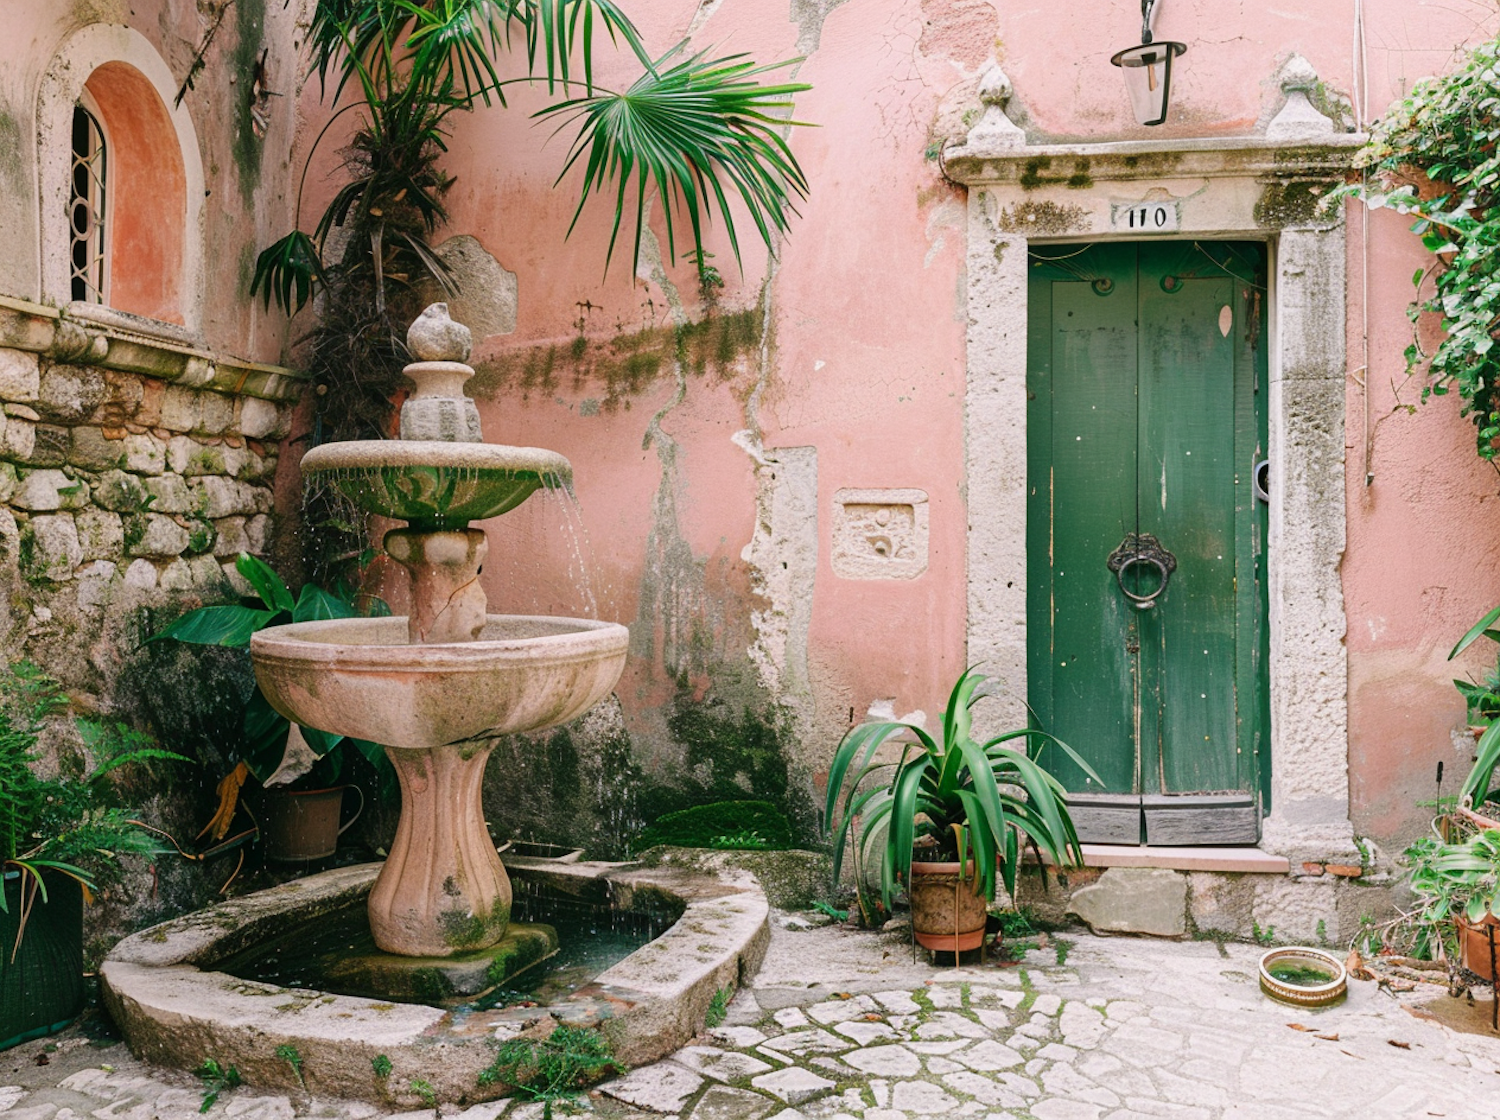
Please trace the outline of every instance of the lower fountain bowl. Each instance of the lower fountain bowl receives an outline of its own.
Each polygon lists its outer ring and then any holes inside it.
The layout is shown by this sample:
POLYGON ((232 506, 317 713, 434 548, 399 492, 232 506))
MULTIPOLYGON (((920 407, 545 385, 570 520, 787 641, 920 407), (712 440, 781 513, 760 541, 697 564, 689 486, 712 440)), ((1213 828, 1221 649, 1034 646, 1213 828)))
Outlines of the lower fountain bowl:
POLYGON ((252 636, 251 653, 259 688, 277 711, 301 725, 399 748, 433 747, 479 737, 544 729, 572 720, 609 695, 622 673, 628 646, 628 630, 617 623, 559 617, 490 615, 478 642, 408 645, 405 616, 314 621, 267 628, 252 636))

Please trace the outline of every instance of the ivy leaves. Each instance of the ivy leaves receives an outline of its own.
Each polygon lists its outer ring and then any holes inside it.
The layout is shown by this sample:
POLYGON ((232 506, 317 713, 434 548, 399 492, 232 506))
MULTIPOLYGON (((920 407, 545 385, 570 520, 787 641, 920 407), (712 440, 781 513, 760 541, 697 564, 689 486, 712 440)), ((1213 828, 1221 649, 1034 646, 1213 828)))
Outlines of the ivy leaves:
POLYGON ((1405 353, 1409 371, 1427 373, 1423 397, 1458 394, 1462 413, 1476 425, 1476 451, 1483 460, 1495 461, 1500 445, 1500 352, 1494 347, 1500 326, 1500 137, 1500 41, 1477 46, 1460 71, 1421 83, 1377 125, 1356 163, 1371 172, 1370 184, 1345 188, 1336 197, 1359 197, 1373 208, 1388 207, 1416 217, 1412 229, 1439 259, 1433 268, 1418 270, 1412 279, 1417 293, 1408 311, 1414 338, 1405 353), (1415 328, 1422 313, 1438 314, 1445 337, 1428 353, 1415 328))

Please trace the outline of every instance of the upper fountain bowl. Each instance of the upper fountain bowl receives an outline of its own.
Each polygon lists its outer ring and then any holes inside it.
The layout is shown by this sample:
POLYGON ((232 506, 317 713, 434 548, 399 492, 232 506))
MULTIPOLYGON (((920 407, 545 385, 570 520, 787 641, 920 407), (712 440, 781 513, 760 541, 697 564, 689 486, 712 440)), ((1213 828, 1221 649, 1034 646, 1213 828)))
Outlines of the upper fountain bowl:
POLYGON ((624 666, 630 634, 622 625, 585 619, 491 615, 476 642, 409 645, 404 616, 325 620, 270 627, 251 636, 251 653, 259 687, 275 709, 299 724, 392 747, 431 748, 480 736, 538 730, 572 720, 610 694, 624 666))
POLYGON ((470 522, 496 516, 515 508, 540 487, 570 487, 573 469, 565 456, 544 449, 459 442, 416 440, 375 440, 326 443, 306 453, 300 465, 304 476, 329 482, 365 511, 408 522, 415 530, 436 531, 461 528, 470 522))

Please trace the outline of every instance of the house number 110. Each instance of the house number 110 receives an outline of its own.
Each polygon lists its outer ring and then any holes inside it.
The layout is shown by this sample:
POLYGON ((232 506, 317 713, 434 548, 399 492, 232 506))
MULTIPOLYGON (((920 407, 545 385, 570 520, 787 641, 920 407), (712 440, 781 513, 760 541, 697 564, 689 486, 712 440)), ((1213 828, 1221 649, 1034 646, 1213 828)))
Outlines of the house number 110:
POLYGON ((1177 231, 1179 224, 1178 211, 1174 203, 1153 202, 1147 203, 1116 205, 1112 208, 1112 227, 1118 231, 1149 233, 1177 231))

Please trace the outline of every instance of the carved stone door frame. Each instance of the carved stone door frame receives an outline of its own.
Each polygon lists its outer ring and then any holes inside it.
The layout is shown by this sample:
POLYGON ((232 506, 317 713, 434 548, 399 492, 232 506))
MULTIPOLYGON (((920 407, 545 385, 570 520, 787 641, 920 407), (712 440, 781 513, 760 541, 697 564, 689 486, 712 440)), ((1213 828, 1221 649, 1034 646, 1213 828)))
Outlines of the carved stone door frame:
POLYGON ((1294 860, 1356 853, 1349 815, 1345 618, 1339 569, 1345 544, 1344 439, 1345 383, 1345 228, 1341 209, 1325 212, 1320 201, 1340 180, 1362 136, 1334 133, 1327 119, 1309 120, 1293 87, 1286 108, 1264 137, 1032 146, 1003 113, 1008 88, 994 70, 981 91, 988 107, 964 145, 945 152, 946 173, 969 188, 967 231, 967 374, 965 414, 968 521, 967 659, 1006 681, 1005 701, 990 718, 1023 721, 1027 665, 1026 561, 1028 250, 1032 244, 1142 239, 1130 210, 1159 203, 1160 228, 1146 234, 1179 239, 1265 240, 1270 259, 1269 452, 1274 489, 1269 514, 1271 806, 1259 847, 1294 860))

